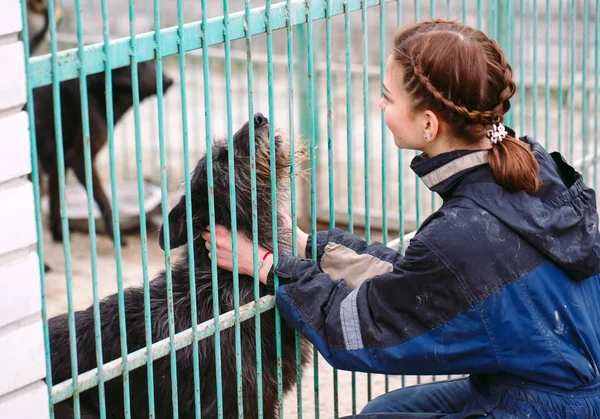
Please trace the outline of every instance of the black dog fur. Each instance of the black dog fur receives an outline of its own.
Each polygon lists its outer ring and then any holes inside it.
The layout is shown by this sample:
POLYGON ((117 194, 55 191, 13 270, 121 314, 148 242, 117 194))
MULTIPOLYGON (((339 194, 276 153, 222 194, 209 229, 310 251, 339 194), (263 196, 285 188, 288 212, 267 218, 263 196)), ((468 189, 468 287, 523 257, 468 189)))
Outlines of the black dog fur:
MULTIPOLYGON (((200 233, 209 223, 206 156, 198 162, 191 179, 191 187, 198 324, 213 318, 211 261, 200 233)), ((255 121, 259 244, 272 250, 271 204, 269 156, 269 123, 261 114, 256 114, 255 121)), ((234 136, 237 226, 250 237, 252 229, 248 122, 234 136)), ((262 375, 264 418, 276 418, 277 380, 274 310, 261 314, 262 375)), ((255 321, 249 320, 241 324, 243 407, 244 418, 257 418, 257 387, 255 321)), ((216 373, 214 337, 199 341, 201 415, 206 418, 217 418, 216 373)), ((220 141, 213 145, 215 223, 231 227, 228 167, 228 150, 226 142, 220 141)), ((235 347, 234 328, 221 331, 221 369, 223 389, 223 412, 226 419, 237 417, 238 410, 236 390, 235 347)), ((191 328, 191 315, 188 250, 172 267, 175 331, 179 332, 191 328)), ((71 377, 68 323, 67 314, 52 318, 49 322, 53 383, 59 383, 71 377)), ((194 418, 194 390, 192 346, 187 346, 176 353, 179 418, 194 418)), ((143 288, 126 288, 124 295, 126 313, 127 345, 129 352, 145 347, 143 288)), ((121 357, 117 295, 112 295, 100 303, 104 363, 121 357)), ((96 367, 93 312, 91 307, 75 314, 79 374, 96 367)), ((153 343, 168 337, 166 281, 164 271, 150 282, 151 326, 153 343)), ((154 386, 156 418, 172 418, 170 361, 168 356, 154 360, 154 386)), ((147 371, 145 366, 130 372, 131 418, 148 418, 147 371)), ((296 373, 295 335, 294 328, 282 321, 282 362, 284 391, 288 391, 295 383, 296 373)), ((281 135, 277 140, 277 176, 278 196, 284 199, 288 190, 290 157, 288 140, 281 135)), ((124 418, 123 382, 121 376, 105 383, 107 418, 124 418)), ((171 248, 187 244, 184 196, 169 214, 171 248)), ((218 269, 220 314, 233 310, 233 282, 231 272, 218 269)), ((98 388, 94 388, 81 394, 82 418, 99 418, 98 388)), ((239 281, 240 305, 253 301, 253 278, 241 275, 239 281)), ((56 418, 73 418, 72 398, 55 405, 56 418)), ((291 252, 291 231, 279 227, 278 244, 282 252, 291 252)), ((301 362, 305 365, 311 351, 306 341, 301 339, 301 362)), ((164 241, 162 228, 159 239, 162 248, 164 241)), ((261 283, 260 294, 265 295, 266 289, 261 283)))

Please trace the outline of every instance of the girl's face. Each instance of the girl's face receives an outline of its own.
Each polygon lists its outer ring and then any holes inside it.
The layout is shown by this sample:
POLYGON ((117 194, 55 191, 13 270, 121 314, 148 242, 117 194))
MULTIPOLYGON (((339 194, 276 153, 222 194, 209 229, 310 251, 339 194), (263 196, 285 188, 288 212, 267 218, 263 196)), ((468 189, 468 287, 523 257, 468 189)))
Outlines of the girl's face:
POLYGON ((410 98, 401 85, 403 77, 401 69, 393 63, 392 57, 389 57, 387 61, 384 78, 384 94, 379 102, 379 106, 384 112, 384 119, 387 126, 393 134, 396 146, 403 149, 407 149, 424 151, 426 144, 424 127, 427 125, 424 117, 423 112, 415 112, 411 110, 410 103, 410 98))

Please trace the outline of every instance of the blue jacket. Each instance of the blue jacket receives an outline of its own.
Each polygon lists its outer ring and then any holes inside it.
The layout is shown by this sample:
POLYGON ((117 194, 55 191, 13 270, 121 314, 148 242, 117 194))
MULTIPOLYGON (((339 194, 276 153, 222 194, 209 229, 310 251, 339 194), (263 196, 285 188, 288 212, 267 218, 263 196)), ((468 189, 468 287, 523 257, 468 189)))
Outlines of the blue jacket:
MULTIPOLYGON (((281 280, 275 299, 282 316, 308 338, 330 364, 338 369, 387 374, 471 374, 475 412, 533 412, 532 416, 593 417, 600 414, 600 246, 595 192, 584 184, 581 176, 557 153, 548 154, 540 144, 525 136, 540 166, 543 187, 535 194, 507 192, 497 184, 487 162, 487 151, 456 151, 429 158, 423 154, 413 160, 411 167, 427 186, 442 197, 444 205, 424 222, 403 255, 379 243, 370 244, 342 230, 317 233, 316 262, 282 254, 274 271, 281 280), (519 394, 520 389, 537 391, 537 398, 549 395, 557 400, 537 406, 531 395, 519 394), (504 387, 518 392, 510 397, 504 387)), ((306 253, 310 257, 312 250, 310 238, 306 253)))

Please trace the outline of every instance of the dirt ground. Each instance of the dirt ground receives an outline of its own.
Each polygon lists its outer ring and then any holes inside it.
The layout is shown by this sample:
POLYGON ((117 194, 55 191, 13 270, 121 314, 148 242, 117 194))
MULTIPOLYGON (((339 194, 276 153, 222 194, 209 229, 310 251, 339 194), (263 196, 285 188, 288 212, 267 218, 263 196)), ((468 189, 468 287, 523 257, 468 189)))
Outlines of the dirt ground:
MULTIPOLYGON (((89 236, 85 233, 71 232, 71 258, 73 303, 76 310, 87 308, 93 301, 92 295, 91 266, 89 236)), ((59 244, 53 243, 48 230, 44 229, 44 258, 53 270, 45 275, 48 317, 67 312, 67 302, 63 246, 59 244)), ((97 236, 97 273, 100 298, 105 297, 117 291, 115 255, 112 241, 102 234, 97 236)), ((141 241, 138 234, 127 234, 128 245, 122 252, 123 287, 142 285, 141 241)), ((334 418, 333 370, 323 358, 319 356, 318 365, 319 410, 321 418, 334 418)), ((306 418, 315 417, 314 376, 314 366, 312 362, 305 368, 302 384, 302 416, 306 418)), ((339 416, 352 414, 352 386, 351 373, 339 371, 338 376, 338 396, 339 416)), ((148 277, 153 278, 164 265, 164 255, 157 242, 157 228, 148 231, 148 277)), ((356 374, 356 404, 358 411, 367 401, 367 374, 356 374)), ((284 418, 297 418, 297 393, 294 389, 285 396, 284 418)), ((385 377, 378 375, 372 375, 372 398, 385 392, 385 377)), ((402 384, 402 377, 389 377, 389 389, 401 388, 402 384)), ((417 383, 417 377, 405 377, 405 385, 417 383)), ((421 382, 431 381, 431 377, 422 377, 421 382)), ((172 257, 177 258, 177 250, 172 257)), ((437 377, 442 380, 447 377, 437 377)))

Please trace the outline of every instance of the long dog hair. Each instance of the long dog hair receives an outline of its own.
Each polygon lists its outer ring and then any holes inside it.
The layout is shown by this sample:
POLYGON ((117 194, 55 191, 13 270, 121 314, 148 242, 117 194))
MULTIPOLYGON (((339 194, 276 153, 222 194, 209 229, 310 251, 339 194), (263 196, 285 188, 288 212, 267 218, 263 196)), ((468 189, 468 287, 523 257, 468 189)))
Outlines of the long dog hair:
MULTIPOLYGON (((261 114, 255 114, 255 139, 249 139, 248 122, 234 136, 234 150, 228 150, 226 141, 217 141, 213 147, 215 223, 231 227, 228 164, 228 154, 234 152, 235 167, 237 228, 251 237, 252 227, 249 143, 255 141, 256 149, 259 245, 272 249, 271 192, 269 157, 269 123, 261 114)), ((238 417, 235 359, 235 333, 233 327, 220 331, 221 365, 215 365, 215 345, 212 337, 199 341, 201 415, 207 418, 217 418, 217 372, 221 374, 224 418, 238 417)), ((207 164, 204 156, 198 163, 191 178, 191 201, 193 220, 194 254, 198 324, 213 318, 213 296, 211 264, 205 244, 200 234, 209 223, 207 164)), ((275 418, 277 402, 277 373, 275 313, 271 310, 260 315, 260 336, 262 359, 263 414, 265 418, 275 418)), ((241 323, 243 413, 245 418, 258 418, 255 322, 251 320, 241 323)), ((187 249, 172 267, 173 311, 176 333, 192 327, 188 257, 187 249)), ((49 320, 53 383, 59 383, 71 377, 68 323, 67 314, 49 320)), ((189 418, 194 416, 194 378, 192 345, 176 351, 178 417, 189 418)), ((144 330, 144 296, 142 287, 126 289, 124 293, 128 351, 132 352, 146 346, 144 330)), ((91 307, 75 313, 78 371, 82 373, 97 367, 93 311, 91 307)), ((121 357, 117 295, 112 295, 100 303, 104 363, 121 357)), ((150 302, 152 341, 156 342, 169 336, 166 278, 164 271, 150 282, 150 302)), ((172 418, 172 392, 169 356, 154 360, 153 369, 156 418, 172 418)), ((148 418, 148 386, 146 365, 129 373, 131 418, 148 418)), ((283 388, 286 392, 294 385, 296 376, 295 329, 281 321, 283 388)), ((302 151, 295 156, 289 154, 289 139, 282 135, 276 138, 276 171, 278 196, 284 199, 288 191, 290 159, 302 156, 302 151)), ((185 211, 185 195, 169 214, 170 239, 171 249, 188 243, 185 211)), ((106 411, 109 418, 124 418, 123 380, 120 376, 105 383, 106 411)), ((223 313, 233 310, 234 293, 232 273, 218 268, 219 311, 223 313)), ((80 394, 83 417, 99 418, 98 388, 80 394)), ((240 305, 253 301, 254 284, 253 278, 241 275, 239 281, 240 305)), ((278 245, 282 252, 291 252, 291 232, 281 227, 278 232, 278 245)), ((72 399, 56 404, 57 419, 73 417, 72 399)), ((305 365, 310 354, 308 343, 301 339, 301 364, 305 365)), ((165 235, 161 227, 159 240, 162 247, 165 235)), ((266 295, 265 287, 261 284, 260 295, 266 295)))

